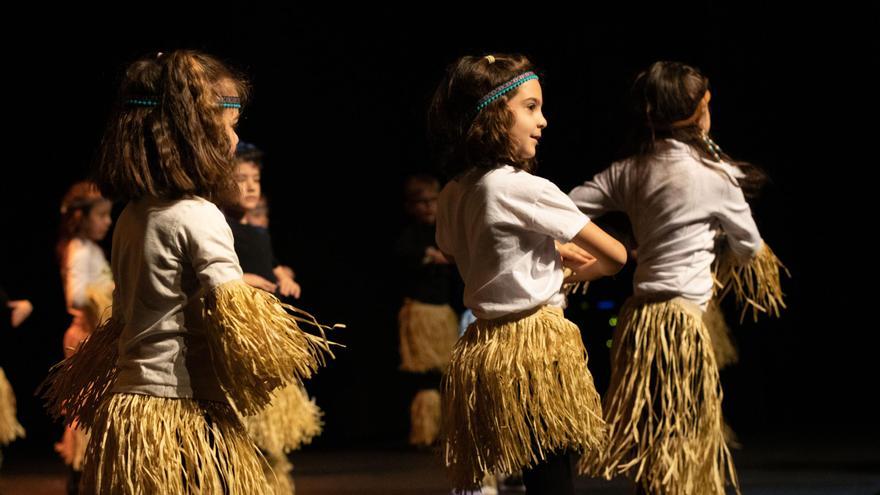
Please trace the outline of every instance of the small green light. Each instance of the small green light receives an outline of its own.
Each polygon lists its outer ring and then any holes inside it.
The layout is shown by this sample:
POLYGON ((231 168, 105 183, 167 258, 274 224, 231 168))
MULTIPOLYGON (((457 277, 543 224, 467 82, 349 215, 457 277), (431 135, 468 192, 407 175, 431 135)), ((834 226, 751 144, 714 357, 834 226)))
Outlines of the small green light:
POLYGON ((606 344, 607 348, 611 349, 612 347, 612 339, 608 339, 606 342, 606 344))
POLYGON ((618 319, 615 315, 615 317, 611 317, 608 322, 611 327, 616 327, 618 323, 618 319))

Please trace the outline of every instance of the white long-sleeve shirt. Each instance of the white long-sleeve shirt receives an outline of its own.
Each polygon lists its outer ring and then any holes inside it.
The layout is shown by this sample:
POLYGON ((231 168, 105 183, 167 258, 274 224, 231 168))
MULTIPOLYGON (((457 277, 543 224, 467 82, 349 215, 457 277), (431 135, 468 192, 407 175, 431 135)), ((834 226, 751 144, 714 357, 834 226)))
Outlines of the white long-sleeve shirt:
POLYGON ((112 267, 117 286, 114 295, 113 316, 125 322, 119 343, 119 376, 113 392, 138 393, 162 397, 187 398, 226 401, 215 374, 208 349, 202 312, 205 292, 228 281, 241 279, 242 274, 235 251, 232 233, 223 215, 214 204, 204 199, 163 200, 148 197, 128 203, 120 216, 113 236, 112 267))
POLYGON ((561 290, 563 275, 561 258, 553 241, 568 242, 590 221, 563 192, 551 182, 510 166, 502 166, 479 176, 471 174, 448 183, 440 194, 438 202, 436 241, 441 251, 453 256, 464 283, 464 303, 480 319, 493 319, 547 305, 565 307, 565 298, 561 290))
POLYGON ((749 259, 758 253, 763 243, 742 191, 736 180, 736 169, 728 164, 702 160, 687 144, 670 139, 658 142, 656 152, 640 166, 630 159, 616 162, 589 181, 571 191, 570 196, 581 211, 593 219, 609 211, 624 211, 630 219, 638 246, 637 267, 634 280, 635 295, 670 293, 694 302, 705 310, 712 294, 713 284, 711 266, 714 259, 716 239, 722 232, 734 254, 741 259, 749 259))

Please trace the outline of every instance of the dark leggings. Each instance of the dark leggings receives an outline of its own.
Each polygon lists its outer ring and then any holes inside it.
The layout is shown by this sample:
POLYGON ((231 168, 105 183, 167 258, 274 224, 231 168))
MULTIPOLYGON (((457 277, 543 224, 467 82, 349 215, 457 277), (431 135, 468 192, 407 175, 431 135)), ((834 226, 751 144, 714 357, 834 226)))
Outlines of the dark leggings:
POLYGON ((70 466, 68 466, 68 476, 66 488, 67 495, 78 495, 79 491, 79 487, 81 476, 81 471, 76 471, 70 466))
POLYGON ((574 495, 574 487, 570 461, 568 453, 555 453, 550 455, 542 462, 531 468, 523 469, 523 479, 527 495, 574 495))

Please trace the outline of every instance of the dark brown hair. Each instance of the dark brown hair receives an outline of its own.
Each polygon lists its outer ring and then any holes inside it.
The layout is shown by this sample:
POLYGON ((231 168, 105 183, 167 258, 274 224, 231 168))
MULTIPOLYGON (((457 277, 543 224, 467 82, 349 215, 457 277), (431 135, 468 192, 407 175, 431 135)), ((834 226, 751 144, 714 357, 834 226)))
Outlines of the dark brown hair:
MULTIPOLYGON (((705 94, 709 89, 709 80, 698 69, 679 62, 658 61, 636 76, 632 89, 632 132, 624 150, 624 154, 635 158, 637 163, 645 163, 644 159, 655 151, 657 141, 669 138, 688 144, 704 161, 715 161, 715 157, 703 139, 703 132, 697 120, 687 125, 674 124, 686 120, 695 114, 705 94)), ((767 180, 767 175, 762 169, 749 163, 734 160, 724 152, 719 152, 721 159, 741 169, 745 176, 737 180, 747 197, 755 197, 767 180)))
POLYGON ((529 171, 535 170, 535 158, 523 159, 516 156, 514 144, 508 135, 515 118, 506 103, 516 94, 516 90, 499 97, 477 112, 478 101, 495 88, 528 71, 535 71, 534 65, 524 56, 517 54, 495 54, 493 62, 487 57, 463 56, 448 67, 444 78, 435 91, 429 111, 428 126, 432 140, 440 155, 440 160, 450 176, 455 176, 473 168, 487 171, 505 164, 529 171))
POLYGON ((219 103, 222 96, 236 96, 246 100, 248 86, 244 78, 212 56, 192 50, 180 50, 143 58, 131 64, 125 72, 119 93, 116 107, 102 141, 96 171, 97 182, 104 196, 127 201, 148 195, 172 199, 198 194, 216 202, 226 201, 237 193, 232 177, 232 147, 224 122, 224 109, 219 103), (154 105, 135 104, 135 100, 150 100, 154 105))
POLYGON ((249 142, 239 141, 235 153, 235 164, 245 163, 250 162, 254 164, 258 169, 262 170, 264 157, 264 152, 255 145, 249 142))

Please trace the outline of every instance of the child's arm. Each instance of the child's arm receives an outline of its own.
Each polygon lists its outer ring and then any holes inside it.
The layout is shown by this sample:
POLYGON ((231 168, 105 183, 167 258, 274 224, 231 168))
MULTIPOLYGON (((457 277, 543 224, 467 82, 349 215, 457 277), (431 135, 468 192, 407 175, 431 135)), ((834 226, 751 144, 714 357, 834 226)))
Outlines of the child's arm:
POLYGON ((281 278, 282 276, 286 276, 291 279, 295 279, 295 274, 294 270, 290 267, 285 265, 282 265, 276 261, 273 271, 277 278, 281 278))
POLYGON ((423 259, 423 264, 451 264, 450 259, 443 252, 436 248, 432 246, 428 246, 425 250, 425 255, 423 259))
POLYGON ((723 177, 716 184, 714 196, 717 202, 717 209, 714 215, 718 220, 726 236, 728 246, 739 261, 746 262, 757 256, 763 246, 763 242, 753 217, 749 206, 740 187, 732 183, 727 177, 723 177))
POLYGON ((22 324, 30 315, 33 309, 32 304, 27 300, 16 300, 7 302, 7 306, 11 309, 11 326, 15 328, 22 324))
POLYGON ((190 215, 186 215, 181 226, 181 249, 183 258, 191 264, 205 290, 204 307, 207 340, 213 357, 214 369, 224 390, 239 411, 246 415, 254 414, 266 406, 272 398, 275 389, 308 378, 332 356, 328 342, 322 333, 329 327, 318 324, 314 317, 281 302, 270 293, 252 288, 243 282, 241 269, 235 252, 232 233, 222 214, 213 206, 198 206, 190 215), (299 329, 300 322, 316 326, 321 336, 312 335, 299 329))
POLYGON ((448 262, 448 264, 455 265, 455 260, 453 256, 447 253, 442 253, 442 254, 446 259, 448 262))
POLYGON ((273 283, 266 279, 256 274, 250 273, 243 273, 243 280, 249 285, 256 288, 264 290, 270 293, 274 293, 278 287, 275 283, 273 283))
POLYGON ((595 175, 592 180, 572 189, 569 196, 580 210, 590 218, 594 219, 608 212, 622 210, 622 200, 617 195, 615 186, 620 179, 618 176, 622 171, 623 164, 615 164, 607 169, 595 175))
POLYGON ((282 265, 278 265, 272 270, 278 281, 277 289, 282 296, 289 297, 299 298, 301 294, 301 288, 299 284, 293 280, 292 270, 282 265))
POLYGON ((563 244, 557 241, 555 241, 556 248, 562 258, 563 264, 568 269, 575 270, 585 263, 590 263, 595 261, 595 257, 575 244, 571 242, 563 244))
MULTIPOLYGON (((588 253, 588 257, 594 257, 595 261, 581 262, 580 269, 587 270, 584 265, 593 266, 588 273, 599 276, 605 276, 617 273, 624 265, 627 259, 625 246, 609 235, 582 213, 570 197, 561 192, 557 187, 546 180, 545 184, 534 202, 530 213, 532 228, 559 241, 564 240, 571 242, 588 253)), ((518 203, 511 202, 512 207, 518 203)))
POLYGON ((721 189, 711 188, 714 197, 719 198, 714 216, 718 219, 725 236, 729 252, 716 253, 715 276, 721 290, 719 300, 732 291, 736 296, 737 302, 742 308, 740 319, 744 318, 748 310, 752 309, 754 320, 763 312, 777 317, 785 306, 780 277, 781 273, 789 273, 785 267, 769 247, 763 242, 743 193, 738 186, 725 178, 717 184, 721 189))
POLYGON ((572 240, 574 244, 591 254, 596 259, 573 268, 573 273, 565 282, 590 281, 603 277, 616 274, 625 265, 627 258, 626 248, 622 244, 593 223, 589 221, 572 240))
MULTIPOLYGON (((625 265, 627 258, 626 248, 618 241, 609 235, 591 221, 572 239, 573 243, 595 256, 595 260, 584 263, 576 267, 571 267, 574 273, 567 278, 566 282, 590 281, 616 273, 625 265)), ((619 197, 617 185, 624 170, 624 164, 619 162, 595 175, 593 179, 573 189, 568 195, 582 213, 593 219, 609 212, 622 210, 623 199, 619 197)))

